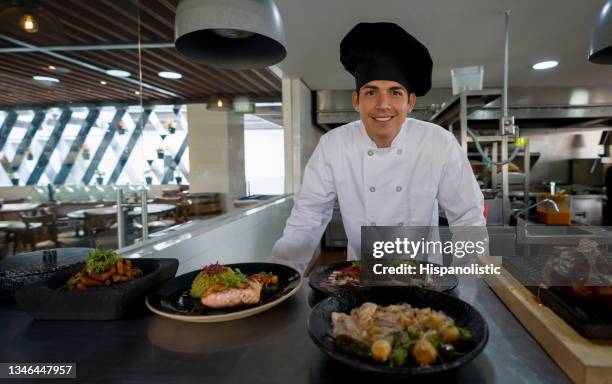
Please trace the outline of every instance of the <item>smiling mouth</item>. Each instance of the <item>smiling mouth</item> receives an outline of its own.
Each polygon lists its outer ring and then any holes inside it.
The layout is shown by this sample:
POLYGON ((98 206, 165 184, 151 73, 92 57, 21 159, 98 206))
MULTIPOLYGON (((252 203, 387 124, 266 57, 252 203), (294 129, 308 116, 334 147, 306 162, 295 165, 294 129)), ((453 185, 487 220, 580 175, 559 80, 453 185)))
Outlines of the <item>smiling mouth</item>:
POLYGON ((381 122, 385 122, 389 121, 394 117, 392 116, 388 116, 384 117, 371 117, 375 120, 381 122))

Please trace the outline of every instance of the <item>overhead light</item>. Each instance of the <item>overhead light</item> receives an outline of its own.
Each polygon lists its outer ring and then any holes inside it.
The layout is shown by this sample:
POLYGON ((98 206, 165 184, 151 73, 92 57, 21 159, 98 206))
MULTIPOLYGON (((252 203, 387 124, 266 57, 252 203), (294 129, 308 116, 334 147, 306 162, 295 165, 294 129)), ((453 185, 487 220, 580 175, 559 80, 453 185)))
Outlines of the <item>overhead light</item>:
POLYGON ((140 95, 140 92, 138 91, 134 91, 135 96, 136 95, 140 95))
POLYGON ((67 68, 59 66, 49 65, 48 67, 47 65, 47 69, 54 72, 62 74, 67 74, 71 72, 71 70, 67 68))
POLYGON ((612 64, 612 0, 608 0, 601 9, 596 21, 591 35, 588 60, 593 63, 600 64, 612 64))
POLYGON ((100 83, 102 85, 107 85, 107 82, 103 80, 101 80, 100 83))
POLYGON ((126 71, 117 69, 109 69, 105 71, 107 74, 111 76, 124 78, 130 76, 130 73, 126 71))
POLYGON ((33 16, 29 14, 24 14, 21 18, 19 22, 20 27, 26 32, 31 33, 36 33, 38 30, 38 24, 37 20, 33 16))
POLYGON ((35 75, 37 76, 33 76, 33 79, 37 81, 45 82, 58 83, 60 82, 60 80, 56 78, 47 76, 41 76, 35 75))
POLYGON ((191 59, 203 62, 214 67, 227 68, 257 68, 271 66, 283 60, 286 55, 284 30, 281 16, 273 0, 223 0, 180 0, 177 6, 175 16, 175 47, 182 54, 191 59))
POLYGON ((541 70, 548 69, 555 67, 558 65, 558 62, 553 60, 551 61, 545 61, 539 62, 533 65, 532 68, 537 70, 541 70))
POLYGON ((207 104, 207 108, 208 110, 217 111, 230 111, 232 106, 231 101, 229 98, 222 96, 212 96, 207 104))
POLYGON ((176 72, 166 71, 162 71, 158 73, 158 76, 163 78, 170 79, 180 79, 182 78, 182 74, 176 72))

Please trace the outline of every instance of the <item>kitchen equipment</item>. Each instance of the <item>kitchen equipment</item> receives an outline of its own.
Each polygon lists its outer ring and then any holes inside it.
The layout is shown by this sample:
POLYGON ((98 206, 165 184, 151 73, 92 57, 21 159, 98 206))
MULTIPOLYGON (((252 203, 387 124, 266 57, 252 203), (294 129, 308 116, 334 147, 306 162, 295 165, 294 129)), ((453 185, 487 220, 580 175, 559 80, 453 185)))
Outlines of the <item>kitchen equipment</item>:
POLYGON ((605 172, 608 166, 603 164, 597 159, 570 159, 570 180, 571 184, 582 185, 586 185, 596 187, 600 187, 604 185, 605 176, 605 172), (592 167, 595 162, 595 168, 592 167))
POLYGON ((452 90, 453 95, 456 95, 463 91, 474 90, 482 90, 483 86, 484 66, 469 66, 471 67, 451 68, 452 90))
POLYGON ((345 249, 348 243, 347 236, 343 226, 341 213, 339 205, 336 200, 333 211, 332 217, 330 221, 324 234, 324 239, 323 239, 325 248, 340 248, 345 249))
POLYGON ((544 200, 549 199, 556 203, 558 210, 557 212, 552 205, 546 204, 541 204, 537 206, 537 214, 538 222, 550 225, 571 225, 571 200, 570 195, 566 194, 538 193, 537 198, 537 202, 539 203, 544 200))
POLYGON ((572 209, 572 221, 577 223, 598 226, 603 225, 603 217, 604 195, 572 195, 571 205, 572 209))

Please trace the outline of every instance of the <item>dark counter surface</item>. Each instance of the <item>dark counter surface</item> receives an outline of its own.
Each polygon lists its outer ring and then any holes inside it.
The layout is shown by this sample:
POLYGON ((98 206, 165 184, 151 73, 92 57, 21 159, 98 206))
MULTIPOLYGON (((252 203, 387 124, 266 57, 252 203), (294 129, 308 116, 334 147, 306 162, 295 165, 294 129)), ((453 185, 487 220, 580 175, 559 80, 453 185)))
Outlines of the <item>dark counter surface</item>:
MULTIPOLYGON (((305 283, 299 292, 286 302, 271 310, 247 319, 215 324, 194 324, 175 321, 147 313, 118 321, 34 321, 15 306, 0 305, 0 333, 2 340, 0 351, 0 362, 23 363, 77 362, 77 381, 89 382, 168 383, 192 382, 209 383, 326 383, 343 382, 358 383, 384 382, 379 378, 350 370, 327 357, 311 342, 306 329, 306 322, 310 309, 307 301, 311 291, 305 283)), ((570 382, 565 375, 481 279, 463 278, 454 294, 476 307, 487 320, 490 332, 489 342, 482 354, 469 364, 449 374, 425 378, 422 382, 517 383, 521 382, 561 383, 570 382)), ((46 379, 45 383, 56 380, 46 379)))

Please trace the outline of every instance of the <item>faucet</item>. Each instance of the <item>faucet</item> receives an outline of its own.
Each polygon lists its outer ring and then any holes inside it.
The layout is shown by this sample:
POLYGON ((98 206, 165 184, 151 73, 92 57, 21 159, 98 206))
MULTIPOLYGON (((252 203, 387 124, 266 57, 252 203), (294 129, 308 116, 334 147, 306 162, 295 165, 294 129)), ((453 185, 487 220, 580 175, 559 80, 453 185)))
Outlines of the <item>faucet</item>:
POLYGON ((148 220, 147 191, 144 187, 141 191, 141 198, 140 204, 135 204, 125 203, 124 200, 123 188, 117 188, 116 193, 117 217, 118 247, 118 249, 122 248, 126 246, 126 222, 125 213, 123 209, 124 207, 131 208, 139 206, 141 207, 142 235, 143 242, 148 239, 148 220))
POLYGON ((546 203, 552 205, 552 206, 556 213, 560 211, 556 202, 552 200, 547 198, 542 200, 523 209, 517 209, 513 210, 512 215, 516 218, 521 217, 519 216, 523 215, 523 219, 527 211, 539 205, 546 203))

